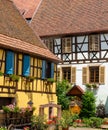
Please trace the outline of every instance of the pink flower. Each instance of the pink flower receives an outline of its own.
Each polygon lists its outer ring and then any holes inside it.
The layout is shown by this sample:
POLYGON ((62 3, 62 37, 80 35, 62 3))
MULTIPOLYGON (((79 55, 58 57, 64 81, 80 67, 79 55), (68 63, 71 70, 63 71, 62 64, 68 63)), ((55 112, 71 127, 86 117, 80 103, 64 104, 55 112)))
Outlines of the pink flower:
POLYGON ((26 112, 26 108, 21 108, 20 111, 20 113, 25 113, 26 112))

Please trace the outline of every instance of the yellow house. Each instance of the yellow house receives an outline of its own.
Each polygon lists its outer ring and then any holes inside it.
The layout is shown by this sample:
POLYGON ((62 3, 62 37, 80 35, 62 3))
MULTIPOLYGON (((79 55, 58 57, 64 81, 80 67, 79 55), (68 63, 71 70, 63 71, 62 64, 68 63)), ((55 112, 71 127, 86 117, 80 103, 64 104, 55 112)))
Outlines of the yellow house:
POLYGON ((19 106, 20 107, 26 107, 30 101, 34 105, 32 106, 36 107, 36 110, 37 114, 39 110, 39 106, 43 104, 47 104, 52 101, 57 104, 56 89, 56 83, 52 80, 56 81, 57 64, 59 61, 59 59, 51 53, 38 37, 27 24, 18 11, 11 0, 0 0, 0 18, 1 16, 0 23, 0 107, 1 109, 3 105, 7 105, 13 103, 19 106))

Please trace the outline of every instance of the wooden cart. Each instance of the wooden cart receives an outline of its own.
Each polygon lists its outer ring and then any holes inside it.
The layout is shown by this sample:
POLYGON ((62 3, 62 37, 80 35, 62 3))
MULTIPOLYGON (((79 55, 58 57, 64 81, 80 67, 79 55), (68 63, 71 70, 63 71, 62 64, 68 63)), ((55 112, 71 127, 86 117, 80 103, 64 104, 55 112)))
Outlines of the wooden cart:
POLYGON ((4 126, 7 127, 8 130, 15 130, 13 129, 18 128, 22 129, 27 126, 27 127, 31 127, 31 121, 32 113, 28 115, 26 113, 25 115, 17 113, 8 113, 0 112, 0 126, 4 126))

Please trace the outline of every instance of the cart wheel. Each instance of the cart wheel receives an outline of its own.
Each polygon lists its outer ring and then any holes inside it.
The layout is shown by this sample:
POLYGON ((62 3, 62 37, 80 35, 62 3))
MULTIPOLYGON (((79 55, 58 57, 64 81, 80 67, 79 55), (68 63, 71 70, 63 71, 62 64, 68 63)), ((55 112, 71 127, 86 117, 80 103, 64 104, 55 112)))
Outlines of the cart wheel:
POLYGON ((15 128, 13 124, 11 124, 8 126, 8 130, 14 130, 15 128))

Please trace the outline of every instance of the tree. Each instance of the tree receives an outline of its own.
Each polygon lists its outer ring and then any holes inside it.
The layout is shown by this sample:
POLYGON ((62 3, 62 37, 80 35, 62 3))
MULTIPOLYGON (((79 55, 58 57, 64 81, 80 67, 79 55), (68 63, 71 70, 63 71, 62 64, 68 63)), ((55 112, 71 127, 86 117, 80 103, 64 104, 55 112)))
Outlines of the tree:
POLYGON ((64 110, 69 109, 70 99, 70 97, 66 96, 66 94, 68 90, 70 87, 69 83, 67 82, 69 81, 64 80, 61 82, 57 82, 57 87, 56 91, 58 98, 58 104, 62 106, 62 110, 64 110))
POLYGON ((82 97, 82 108, 80 113, 80 117, 83 117, 87 118, 91 117, 95 117, 96 111, 95 97, 93 93, 94 92, 88 91, 86 91, 82 97))

